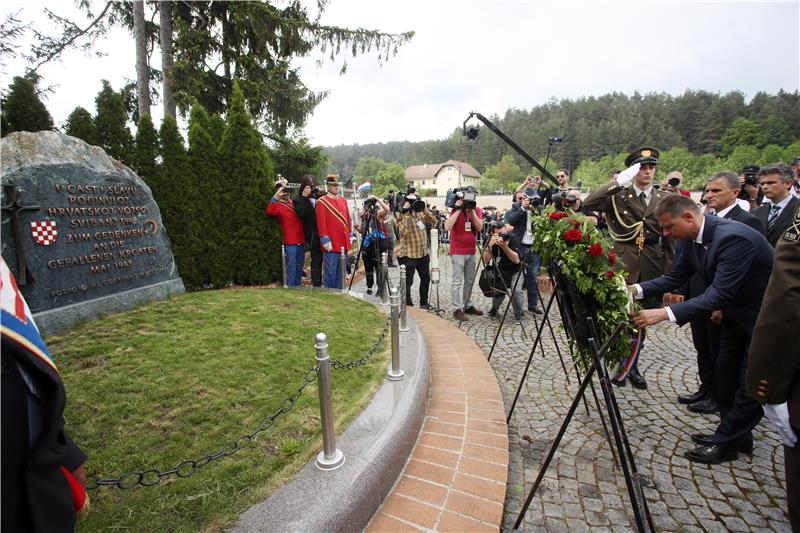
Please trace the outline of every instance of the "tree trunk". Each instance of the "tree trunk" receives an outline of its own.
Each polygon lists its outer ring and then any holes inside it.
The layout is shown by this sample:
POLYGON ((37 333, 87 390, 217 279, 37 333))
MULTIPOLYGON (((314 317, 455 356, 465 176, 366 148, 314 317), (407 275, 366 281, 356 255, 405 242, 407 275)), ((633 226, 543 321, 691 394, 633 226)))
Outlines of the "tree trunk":
POLYGON ((149 69, 147 61, 147 43, 145 27, 144 6, 144 0, 135 0, 133 3, 133 22, 136 52, 137 99, 139 116, 150 113, 149 82, 149 69))
POLYGON ((160 40, 161 44, 162 67, 163 81, 163 99, 164 115, 175 117, 176 113, 176 104, 173 92, 173 80, 172 76, 173 58, 173 39, 172 16, 172 7, 170 1, 160 1, 159 6, 160 40))

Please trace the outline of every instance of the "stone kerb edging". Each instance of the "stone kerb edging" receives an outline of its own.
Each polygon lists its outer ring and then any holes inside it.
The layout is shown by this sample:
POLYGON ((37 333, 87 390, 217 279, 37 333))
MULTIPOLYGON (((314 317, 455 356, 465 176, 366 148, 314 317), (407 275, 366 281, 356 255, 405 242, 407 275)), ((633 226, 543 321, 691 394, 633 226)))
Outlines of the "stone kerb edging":
MULTIPOLYGON (((408 325, 412 330, 401 334, 401 367, 406 373, 405 379, 398 381, 385 380, 368 405, 342 434, 337 436, 337 446, 346 456, 344 465, 333 471, 319 471, 312 460, 291 480, 277 490, 267 499, 255 505, 241 515, 232 532, 324 532, 359 531, 365 527, 399 477, 416 442, 425 418, 427 396, 430 380, 430 367, 426 345, 415 320, 409 316, 408 325)), ((335 381, 337 371, 333 370, 332 377, 335 381)))

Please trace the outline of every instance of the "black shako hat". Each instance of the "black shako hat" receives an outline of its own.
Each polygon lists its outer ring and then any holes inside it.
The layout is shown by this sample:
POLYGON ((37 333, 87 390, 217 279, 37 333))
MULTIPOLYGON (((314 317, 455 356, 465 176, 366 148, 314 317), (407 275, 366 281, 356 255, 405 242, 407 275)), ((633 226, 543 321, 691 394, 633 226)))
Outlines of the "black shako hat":
POLYGON ((658 160, 659 152, 656 148, 644 147, 630 153, 625 160, 625 166, 629 167, 637 163, 644 164, 646 163, 657 164, 658 160))

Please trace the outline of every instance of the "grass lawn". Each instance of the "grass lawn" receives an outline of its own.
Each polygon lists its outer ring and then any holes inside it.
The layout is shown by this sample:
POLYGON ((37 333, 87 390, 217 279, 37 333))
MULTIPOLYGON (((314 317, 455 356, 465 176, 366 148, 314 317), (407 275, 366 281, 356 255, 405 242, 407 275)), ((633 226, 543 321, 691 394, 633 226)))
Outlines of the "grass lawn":
MULTIPOLYGON (((191 293, 84 324, 46 340, 67 388, 66 429, 88 455, 87 474, 107 478, 151 468, 164 471, 187 459, 197 459, 233 445, 236 439, 255 430, 301 385, 308 369, 315 365, 314 335, 321 331, 328 335, 330 358, 346 362, 359 358, 375 341, 384 327, 384 316, 370 304, 331 292, 270 289, 243 289, 191 293)), ((259 434, 251 446, 210 463, 189 477, 166 476, 158 486, 122 490, 103 486, 89 493, 91 507, 78 524, 78 531, 124 530, 137 531, 218 531, 232 525, 240 513, 264 497, 299 469, 321 449, 317 382, 306 387, 293 409, 277 418, 275 427, 259 434)), ((386 374, 388 334, 383 346, 364 366, 351 370, 331 370, 337 433, 363 408, 386 374)))

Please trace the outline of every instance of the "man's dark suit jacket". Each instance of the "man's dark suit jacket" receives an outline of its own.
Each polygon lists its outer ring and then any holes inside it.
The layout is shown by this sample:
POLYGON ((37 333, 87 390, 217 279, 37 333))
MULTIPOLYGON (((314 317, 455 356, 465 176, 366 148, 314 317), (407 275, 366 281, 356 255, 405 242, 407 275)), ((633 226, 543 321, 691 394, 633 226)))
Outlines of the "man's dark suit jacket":
MULTIPOLYGON (((787 206, 783 208, 777 220, 771 229, 766 231, 766 236, 770 244, 775 247, 780 237, 789 226, 791 222, 793 212, 798 201, 796 197, 792 197, 787 206)), ((766 230, 767 224, 770 208, 772 204, 766 202, 765 204, 753 210, 752 214, 761 220, 766 230)))
POLYGON ((724 218, 743 223, 757 230, 763 235, 765 234, 766 228, 765 224, 759 218, 743 209, 739 205, 735 205, 732 209, 725 214, 724 218))
POLYGON ((718 217, 705 215, 701 246, 690 240, 678 241, 681 252, 669 273, 649 281, 640 284, 644 297, 661 294, 674 290, 689 280, 695 272, 699 274, 708 287, 703 293, 670 307, 679 325, 683 325, 695 317, 706 315, 717 309, 721 309, 725 317, 735 322, 750 335, 761 305, 761 301, 772 269, 773 251, 765 237, 751 227, 718 217))

